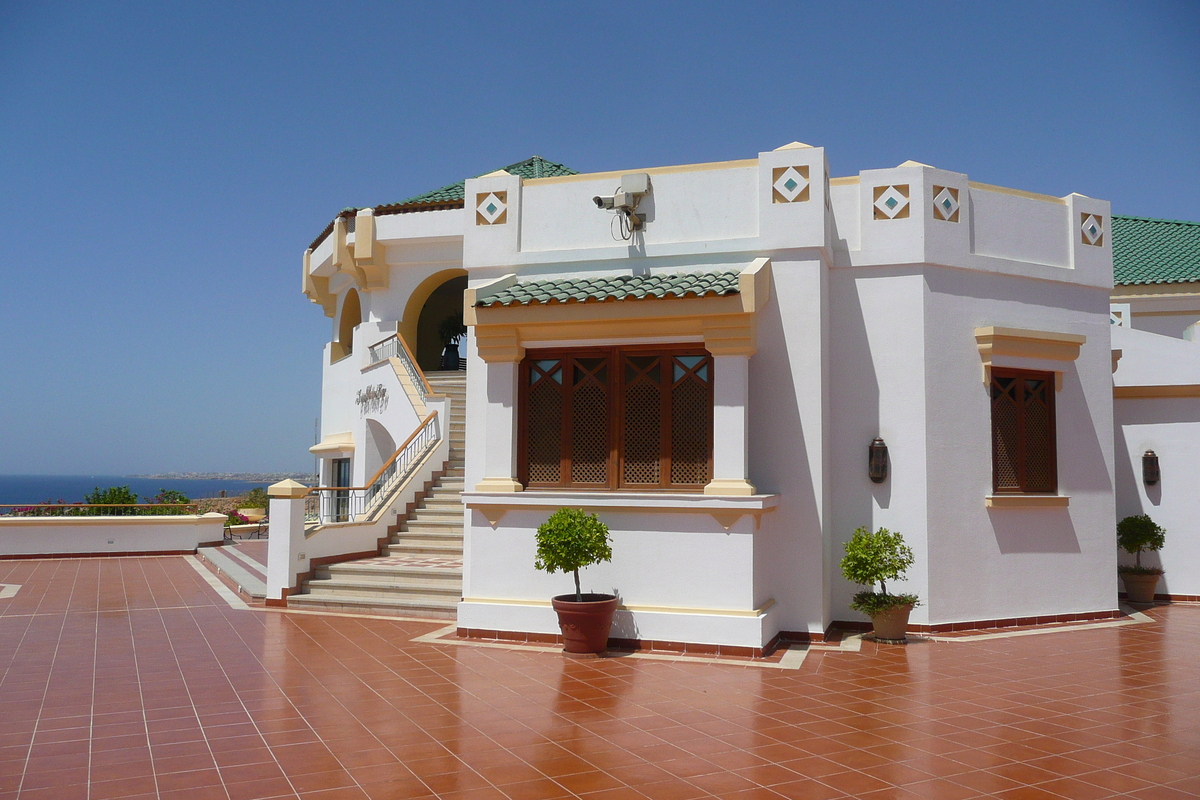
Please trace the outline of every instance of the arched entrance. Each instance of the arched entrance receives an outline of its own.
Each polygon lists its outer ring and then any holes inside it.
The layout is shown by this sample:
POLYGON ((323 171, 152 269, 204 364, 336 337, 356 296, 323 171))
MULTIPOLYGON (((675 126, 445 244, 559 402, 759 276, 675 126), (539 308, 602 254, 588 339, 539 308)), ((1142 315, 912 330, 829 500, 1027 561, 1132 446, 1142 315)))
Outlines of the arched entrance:
POLYGON ((333 343, 331 351, 331 360, 336 361, 352 353, 353 349, 353 336, 355 328, 362 322, 361 307, 358 292, 354 289, 350 289, 347 293, 342 305, 337 325, 337 337, 333 343))
POLYGON ((441 359, 444 346, 438 330, 446 320, 454 318, 461 320, 463 308, 463 294, 467 286, 467 276, 461 275, 446 280, 430 292, 421 309, 416 328, 416 346, 414 354, 421 369, 426 372, 441 370, 441 359))

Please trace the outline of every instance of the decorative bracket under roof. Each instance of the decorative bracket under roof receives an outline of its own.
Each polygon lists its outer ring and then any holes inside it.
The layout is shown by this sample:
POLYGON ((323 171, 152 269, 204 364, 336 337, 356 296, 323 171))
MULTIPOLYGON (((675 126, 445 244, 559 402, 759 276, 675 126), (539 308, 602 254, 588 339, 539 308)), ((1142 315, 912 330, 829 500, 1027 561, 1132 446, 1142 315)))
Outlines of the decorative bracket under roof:
POLYGON ((983 384, 990 386, 992 366, 1008 366, 1033 369, 1044 369, 1054 372, 1056 392, 1062 388, 1062 369, 1030 362, 1072 362, 1078 358, 1081 345, 1086 342, 1086 336, 1074 334, 990 326, 978 328, 974 331, 978 349, 983 363, 983 384), (997 358, 1007 363, 994 363, 997 358))
POLYGON ((378 241, 373 208, 359 210, 353 218, 354 228, 354 241, 349 243, 350 217, 339 217, 334 220, 332 264, 336 273, 343 273, 350 277, 359 291, 371 291, 377 289, 386 289, 388 285, 388 270, 385 257, 385 247, 378 241))
POLYGON ((329 292, 329 278, 311 274, 311 260, 312 248, 304 252, 302 268, 303 272, 302 291, 312 302, 321 306, 325 316, 332 318, 336 313, 336 298, 329 292))

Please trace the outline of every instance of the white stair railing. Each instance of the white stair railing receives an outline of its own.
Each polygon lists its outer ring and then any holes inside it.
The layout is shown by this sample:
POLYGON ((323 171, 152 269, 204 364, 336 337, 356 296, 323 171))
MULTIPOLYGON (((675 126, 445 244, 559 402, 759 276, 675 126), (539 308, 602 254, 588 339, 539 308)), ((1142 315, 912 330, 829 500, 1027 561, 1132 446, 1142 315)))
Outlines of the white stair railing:
POLYGON ((404 369, 423 404, 433 392, 427 380, 415 361, 402 338, 398 334, 394 334, 369 348, 369 361, 373 364, 396 357, 402 364, 404 369))
POLYGON ((306 499, 305 514, 306 524, 325 524, 341 522, 356 522, 370 518, 396 488, 403 485, 422 462, 425 455, 437 447, 443 436, 442 425, 437 410, 428 415, 367 484, 361 487, 313 487, 306 499))

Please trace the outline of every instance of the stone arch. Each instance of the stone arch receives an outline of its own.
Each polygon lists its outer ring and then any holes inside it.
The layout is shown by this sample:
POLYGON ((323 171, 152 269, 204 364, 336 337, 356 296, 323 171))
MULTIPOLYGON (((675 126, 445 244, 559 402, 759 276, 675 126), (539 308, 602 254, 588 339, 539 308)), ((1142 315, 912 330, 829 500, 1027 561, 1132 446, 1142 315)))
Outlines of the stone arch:
POLYGON ((431 275, 422 281, 410 295, 397 330, 424 371, 437 370, 440 364, 441 346, 436 334, 437 327, 453 305, 455 311, 462 311, 462 292, 466 287, 467 271, 461 268, 442 270, 431 275))
POLYGON ((352 288, 347 293, 342 303, 337 322, 337 335, 332 347, 331 360, 336 361, 351 354, 353 350, 353 336, 355 328, 362 322, 361 302, 357 291, 352 288))

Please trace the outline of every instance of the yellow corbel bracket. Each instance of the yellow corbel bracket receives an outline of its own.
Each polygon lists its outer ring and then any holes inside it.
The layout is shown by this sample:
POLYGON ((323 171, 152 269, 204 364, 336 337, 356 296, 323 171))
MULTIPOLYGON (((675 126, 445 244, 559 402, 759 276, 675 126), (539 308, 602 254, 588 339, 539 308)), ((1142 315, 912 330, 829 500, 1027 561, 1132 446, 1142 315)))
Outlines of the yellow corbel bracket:
POLYGON ((325 315, 332 318, 336 312, 336 299, 328 290, 328 278, 315 276, 310 273, 311 257, 312 249, 305 251, 302 264, 303 272, 302 290, 313 303, 321 306, 325 315))
POLYGON ((366 277, 361 268, 356 265, 353 255, 347 243, 348 228, 346 218, 339 216, 334 220, 332 265, 337 272, 346 274, 352 279, 359 290, 366 290, 367 286, 366 277))
POLYGON ((385 257, 385 247, 377 241, 376 222, 373 210, 368 208, 357 212, 355 227, 355 239, 353 247, 353 261, 365 280, 367 289, 386 289, 388 285, 388 270, 385 257))

